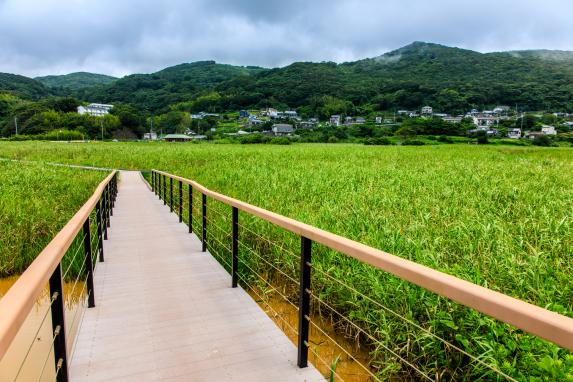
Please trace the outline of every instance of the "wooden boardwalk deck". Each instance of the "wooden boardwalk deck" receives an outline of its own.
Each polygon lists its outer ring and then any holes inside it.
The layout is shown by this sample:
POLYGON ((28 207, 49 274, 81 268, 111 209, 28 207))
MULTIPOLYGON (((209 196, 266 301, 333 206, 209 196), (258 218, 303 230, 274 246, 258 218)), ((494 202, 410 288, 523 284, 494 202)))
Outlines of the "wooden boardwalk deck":
POLYGON ((320 381, 325 380, 313 366, 300 370, 296 365, 296 348, 282 332, 243 289, 230 287, 230 276, 209 253, 201 253, 201 244, 195 235, 187 233, 187 228, 149 191, 137 172, 122 172, 120 187, 108 240, 104 244, 105 263, 98 263, 95 275, 96 307, 86 311, 73 352, 70 375, 72 381, 153 381, 161 380, 202 381, 320 381))

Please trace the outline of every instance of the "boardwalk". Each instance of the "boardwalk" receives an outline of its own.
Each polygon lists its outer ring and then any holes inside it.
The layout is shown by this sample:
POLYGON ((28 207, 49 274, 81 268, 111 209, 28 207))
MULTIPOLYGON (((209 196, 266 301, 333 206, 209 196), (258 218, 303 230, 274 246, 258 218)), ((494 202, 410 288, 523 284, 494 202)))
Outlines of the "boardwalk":
POLYGON ((318 381, 324 379, 312 366, 300 370, 296 365, 297 349, 266 315, 243 289, 230 287, 230 276, 210 254, 201 252, 201 244, 195 235, 187 234, 187 227, 179 223, 177 218, 149 191, 137 172, 122 172, 119 192, 108 240, 105 244, 105 263, 98 263, 95 275, 96 307, 86 311, 73 353, 70 374, 72 381, 273 381, 318 381))

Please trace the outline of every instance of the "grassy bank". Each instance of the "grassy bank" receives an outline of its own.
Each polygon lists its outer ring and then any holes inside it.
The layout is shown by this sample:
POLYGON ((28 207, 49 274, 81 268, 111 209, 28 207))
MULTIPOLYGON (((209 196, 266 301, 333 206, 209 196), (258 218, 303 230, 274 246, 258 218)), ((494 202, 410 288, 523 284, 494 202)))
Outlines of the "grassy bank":
MULTIPOLYGON (((34 142, 13 143, 3 142, 0 146, 0 156, 99 166, 143 169, 156 168, 194 179, 215 190, 501 292, 573 317, 573 261, 570 254, 573 243, 573 150, 562 148, 450 145, 426 147, 372 147, 353 145, 312 145, 268 146, 145 143, 65 144, 34 142)), ((420 375, 387 349, 416 365, 426 374, 446 380, 496 380, 496 376, 483 366, 445 345, 411 323, 415 323, 517 379, 562 380, 573 377, 573 359, 568 352, 436 296, 393 277, 317 246, 313 260, 318 270, 313 277, 313 288, 322 299, 373 335, 375 340, 367 339, 376 360, 372 367, 386 378, 418 379, 420 375), (353 290, 332 282, 321 270, 351 286, 353 290), (363 298, 361 294, 369 295, 376 303, 363 298), (397 314, 391 314, 378 303, 397 314)), ((290 275, 297 277, 297 261, 244 229, 242 240, 290 275)), ((298 238, 247 217, 242 217, 245 226, 297 253, 299 246, 298 238)), ((268 266, 243 251, 244 266, 271 273, 268 266)), ((222 206, 213 205, 222 216, 212 215, 213 222, 223 226, 230 213, 222 206)), ((332 314, 340 327, 352 334, 352 325, 332 314)), ((287 290, 294 299, 297 291, 287 290)))
POLYGON ((99 182, 105 177, 105 173, 36 164, 4 161, 0 161, 0 277, 21 273, 53 237, 77 211, 91 195, 99 182))

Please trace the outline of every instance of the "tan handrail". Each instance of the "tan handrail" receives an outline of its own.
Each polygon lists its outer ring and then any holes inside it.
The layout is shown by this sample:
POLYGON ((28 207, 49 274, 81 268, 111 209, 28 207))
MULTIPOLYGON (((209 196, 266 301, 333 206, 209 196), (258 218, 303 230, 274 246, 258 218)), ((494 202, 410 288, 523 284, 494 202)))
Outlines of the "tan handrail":
POLYGON ((112 171, 97 187, 94 193, 42 251, 0 300, 0 359, 2 359, 26 318, 30 312, 36 300, 42 293, 52 274, 60 262, 73 241, 99 200, 106 186, 112 179, 117 171, 112 171))
POLYGON ((298 235, 305 237, 351 257, 385 271, 400 278, 490 316, 537 336, 543 338, 573 352, 573 319, 455 277, 433 269, 343 237, 249 204, 210 190, 194 181, 157 170, 151 170, 157 173, 192 186, 200 192, 221 202, 258 217, 298 235))

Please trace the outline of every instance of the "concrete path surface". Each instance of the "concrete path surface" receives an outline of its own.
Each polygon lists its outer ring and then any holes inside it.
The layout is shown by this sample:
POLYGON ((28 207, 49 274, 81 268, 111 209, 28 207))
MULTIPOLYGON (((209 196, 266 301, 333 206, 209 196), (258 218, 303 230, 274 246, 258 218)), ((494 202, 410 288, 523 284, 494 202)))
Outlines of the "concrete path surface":
POLYGON ((296 365, 296 347, 242 288, 230 288, 230 276, 209 253, 201 252, 201 244, 195 235, 187 233, 187 228, 147 187, 138 172, 121 172, 118 194, 109 232, 109 240, 104 242, 105 262, 98 264, 95 274, 95 295, 96 307, 86 310, 71 360, 70 375, 72 382, 89 381, 319 381, 325 380, 313 366, 300 370, 296 365))

